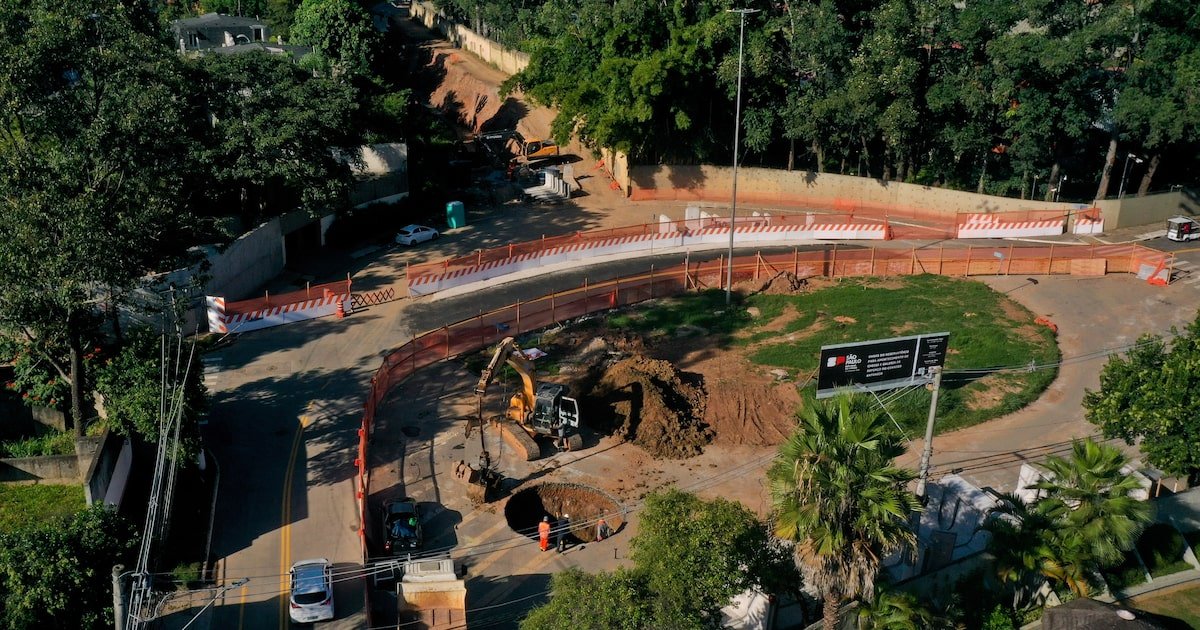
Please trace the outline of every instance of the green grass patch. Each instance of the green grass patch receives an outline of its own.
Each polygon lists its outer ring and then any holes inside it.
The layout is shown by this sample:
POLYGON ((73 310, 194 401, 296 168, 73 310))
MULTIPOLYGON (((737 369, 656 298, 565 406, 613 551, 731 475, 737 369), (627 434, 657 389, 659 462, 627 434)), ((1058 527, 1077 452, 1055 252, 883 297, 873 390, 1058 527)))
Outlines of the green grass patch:
POLYGON ((54 432, 18 440, 0 442, 0 457, 7 458, 18 458, 59 455, 75 455, 75 440, 72 432, 54 432))
MULTIPOLYGON (((618 313, 607 318, 610 327, 671 335, 681 326, 698 326, 713 335, 716 346, 745 347, 750 361, 768 368, 784 368, 801 380, 815 374, 821 346, 945 331, 950 332, 950 348, 939 402, 938 431, 947 431, 981 422, 1018 410, 1033 401, 1056 378, 1056 367, 991 373, 988 368, 1055 364, 1060 356, 1053 332, 1032 322, 1036 315, 981 282, 934 275, 921 275, 897 278, 848 278, 809 293, 796 295, 753 295, 727 309, 722 291, 711 291, 662 300, 647 308, 618 313), (746 313, 749 306, 761 311, 757 318, 746 313), (954 374, 953 370, 979 370, 954 374), (786 321, 774 321, 787 314, 786 321)), ((890 411, 911 435, 923 429, 931 394, 919 388, 887 404, 890 411)))
POLYGON ((1140 610, 1181 620, 1194 629, 1200 630, 1200 586, 1191 586, 1185 588, 1173 589, 1131 599, 1128 603, 1140 610))
POLYGON ((0 531, 12 531, 30 524, 72 515, 86 507, 86 499, 82 485, 57 485, 39 484, 35 485, 17 484, 0 484, 0 531))
POLYGON ((1184 538, 1174 527, 1164 524, 1157 524, 1148 528, 1140 537, 1137 544, 1137 549, 1151 574, 1155 578, 1191 569, 1190 565, 1183 559, 1184 550, 1186 545, 1184 538))

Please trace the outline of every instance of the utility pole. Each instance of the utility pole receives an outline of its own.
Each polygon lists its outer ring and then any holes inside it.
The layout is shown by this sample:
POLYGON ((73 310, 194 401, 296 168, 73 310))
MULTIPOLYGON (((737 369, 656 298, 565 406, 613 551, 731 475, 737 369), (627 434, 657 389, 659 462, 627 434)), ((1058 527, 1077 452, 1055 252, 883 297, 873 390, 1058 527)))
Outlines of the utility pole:
POLYGON ((124 590, 122 582, 122 576, 125 566, 117 564, 112 569, 113 591, 114 626, 116 630, 124 630, 127 613, 127 596, 124 590))
POLYGON ((942 373, 942 367, 932 367, 933 378, 932 387, 932 395, 925 434, 924 448, 921 457, 916 492, 917 496, 923 503, 926 497, 926 487, 932 453, 932 446, 933 432, 936 415, 936 411, 942 373))
POLYGON ((744 9, 726 9, 727 12, 740 14, 739 50, 738 63, 737 94, 735 104, 735 127, 733 153, 732 193, 728 256, 728 263, 725 300, 728 307, 731 303, 731 296, 734 238, 736 220, 738 158, 740 139, 740 114, 742 78, 744 35, 745 18, 747 14, 756 13, 760 10, 742 8, 744 9))

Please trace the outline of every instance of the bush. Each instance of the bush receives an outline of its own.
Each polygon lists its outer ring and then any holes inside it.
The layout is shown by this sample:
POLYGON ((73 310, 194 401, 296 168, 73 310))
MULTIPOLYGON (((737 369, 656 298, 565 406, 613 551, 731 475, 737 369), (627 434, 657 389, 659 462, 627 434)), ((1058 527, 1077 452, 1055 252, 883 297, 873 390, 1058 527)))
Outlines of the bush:
POLYGON ((1011 615, 1003 606, 997 605, 986 618, 982 626, 982 630, 1015 630, 1016 626, 1011 615))
POLYGON ((1157 524, 1144 531, 1137 544, 1137 549, 1153 578, 1187 570, 1191 568, 1183 559, 1184 550, 1186 545, 1184 539, 1174 527, 1164 524, 1157 524))
POLYGON ((52 432, 40 436, 10 441, 0 442, 0 457, 9 458, 18 458, 63 455, 71 455, 75 453, 75 440, 73 434, 69 432, 52 432))
POLYGON ((1132 551, 1126 553, 1122 563, 1103 572, 1103 576, 1110 589, 1117 590, 1145 582, 1145 573, 1132 551))

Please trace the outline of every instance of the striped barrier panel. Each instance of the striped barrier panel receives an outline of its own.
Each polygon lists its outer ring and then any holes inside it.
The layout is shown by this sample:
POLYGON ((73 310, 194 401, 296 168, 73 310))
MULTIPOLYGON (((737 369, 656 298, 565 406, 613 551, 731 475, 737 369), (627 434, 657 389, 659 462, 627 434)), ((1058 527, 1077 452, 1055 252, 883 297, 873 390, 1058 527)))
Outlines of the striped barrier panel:
POLYGON ((1083 215, 1078 215, 1075 219, 1072 229, 1072 233, 1078 235, 1099 234, 1103 233, 1104 227, 1104 220, 1102 216, 1094 219, 1083 215))
POLYGON ((972 215, 964 222, 957 226, 957 238, 1000 238, 1062 235, 1064 233, 1065 219, 1018 221, 1003 221, 994 215, 982 214, 972 215))
MULTIPOLYGON (((410 278, 408 286, 410 295, 427 295, 450 288, 487 280, 529 269, 565 262, 582 260, 609 255, 686 247, 716 247, 729 245, 729 226, 710 226, 698 230, 678 229, 671 231, 662 229, 657 233, 633 235, 575 243, 456 269, 410 278)), ((790 243, 812 240, 885 240, 889 237, 887 225, 877 223, 842 223, 820 224, 815 223, 810 225, 759 225, 740 227, 735 231, 735 244, 790 243)))
POLYGON ((346 314, 352 312, 353 306, 350 293, 342 293, 326 292, 323 297, 249 311, 241 313, 227 313, 224 297, 207 296, 209 332, 232 333, 241 333, 334 314, 340 304, 346 314))

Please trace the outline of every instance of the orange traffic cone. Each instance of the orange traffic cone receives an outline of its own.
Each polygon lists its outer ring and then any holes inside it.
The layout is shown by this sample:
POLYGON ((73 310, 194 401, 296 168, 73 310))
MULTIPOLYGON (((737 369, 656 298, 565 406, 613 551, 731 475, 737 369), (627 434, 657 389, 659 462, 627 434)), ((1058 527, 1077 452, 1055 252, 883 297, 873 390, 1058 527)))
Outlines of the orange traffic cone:
POLYGON ((345 316, 345 311, 342 300, 336 303, 336 317, 339 319, 343 319, 345 316))

